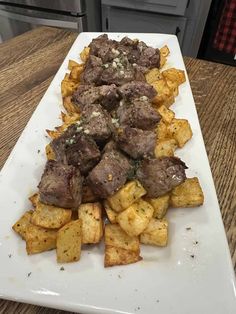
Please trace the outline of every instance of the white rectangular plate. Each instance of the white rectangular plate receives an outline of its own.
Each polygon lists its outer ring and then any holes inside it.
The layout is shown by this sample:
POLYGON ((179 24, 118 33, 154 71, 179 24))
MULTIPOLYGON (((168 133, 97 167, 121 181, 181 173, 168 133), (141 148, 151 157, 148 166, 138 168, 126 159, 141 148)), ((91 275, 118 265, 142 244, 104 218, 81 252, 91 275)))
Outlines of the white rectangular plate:
MULTIPOLYGON (((79 52, 99 33, 81 33, 76 40, 51 84, 18 141, 0 174, 0 297, 7 299, 85 313, 136 313, 149 314, 153 313, 170 314, 231 314, 236 313, 235 279, 227 242, 215 190, 189 82, 183 83, 175 103, 172 107, 177 117, 188 119, 192 127, 194 137, 177 154, 188 164, 187 177, 198 176, 205 195, 205 204, 199 208, 185 209, 170 209, 168 215, 170 223, 170 235, 168 248, 142 247, 141 252, 144 260, 132 265, 109 268, 103 268, 103 245, 86 247, 83 251, 80 262, 63 265, 65 270, 61 271, 61 265, 57 264, 55 251, 48 252, 27 257, 24 242, 10 229, 13 224, 31 205, 27 199, 30 194, 35 191, 46 161, 44 149, 48 141, 45 130, 60 124, 59 116, 62 106, 60 91, 60 83, 66 71, 69 59, 79 60, 79 52)), ((176 36, 160 34, 125 34, 109 33, 110 38, 119 39, 127 35, 132 38, 137 38, 154 47, 168 46, 170 50, 167 67, 185 68, 176 36)))

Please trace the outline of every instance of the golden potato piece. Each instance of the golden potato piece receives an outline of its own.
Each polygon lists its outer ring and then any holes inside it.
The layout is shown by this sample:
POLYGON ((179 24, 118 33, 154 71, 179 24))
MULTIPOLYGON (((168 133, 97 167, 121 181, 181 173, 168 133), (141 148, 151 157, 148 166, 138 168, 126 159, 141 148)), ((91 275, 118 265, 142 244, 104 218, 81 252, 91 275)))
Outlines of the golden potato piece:
POLYGON ((27 227, 31 224, 31 219, 33 211, 31 210, 26 212, 25 212, 21 218, 12 226, 12 229, 17 233, 25 240, 26 231, 27 227))
POLYGON ((51 250, 56 248, 56 244, 57 230, 52 230, 33 225, 34 224, 29 224, 26 229, 25 235, 26 245, 26 250, 28 255, 39 253, 46 251, 51 250))
POLYGON ((136 262, 142 259, 140 256, 140 248, 139 241, 138 237, 131 237, 124 232, 119 225, 115 224, 109 224, 105 226, 105 251, 104 266, 106 267, 118 265, 124 265, 136 262))
POLYGON ((182 70, 174 68, 170 68, 168 69, 163 71, 162 74, 165 79, 170 81, 173 82, 177 83, 177 85, 180 85, 186 81, 186 79, 185 72, 182 70))
POLYGON ((44 228, 53 229, 58 229, 65 225, 66 224, 71 220, 72 212, 71 210, 48 205, 41 203, 38 199, 36 206, 36 208, 32 215, 31 222, 36 225, 44 228))
POLYGON ((70 222, 64 226, 59 230, 58 229, 56 244, 57 258, 57 262, 60 263, 65 263, 78 261, 80 258, 81 253, 82 235, 82 221, 79 219, 70 222))
POLYGON ((68 65, 68 69, 71 71, 73 67, 81 65, 79 63, 73 60, 69 60, 68 65))
POLYGON ((164 140, 169 138, 170 137, 169 134, 168 128, 166 124, 164 122, 162 118, 161 121, 158 123, 156 131, 157 133, 157 137, 158 141, 164 140))
POLYGON ((139 181, 135 180, 127 183, 113 195, 107 198, 107 200, 111 208, 116 212, 120 212, 127 208, 144 195, 146 194, 146 191, 140 183, 139 181))
POLYGON ((86 62, 89 56, 90 51, 90 47, 85 47, 80 54, 80 57, 83 62, 86 62))
POLYGON ((70 73, 69 78, 71 80, 76 81, 74 82, 79 82, 80 80, 80 76, 84 69, 84 67, 81 63, 81 65, 73 66, 70 73))
POLYGON ((175 99, 173 92, 172 90, 170 95, 171 96, 169 96, 162 100, 158 102, 158 106, 162 106, 162 105, 167 107, 168 109, 173 103, 174 105, 175 99))
POLYGON ((157 92, 157 95, 154 97, 153 102, 155 104, 159 105, 161 104, 172 96, 171 90, 168 86, 165 79, 163 79, 156 81, 151 83, 151 84, 157 92))
POLYGON ((156 157, 169 156, 174 156, 174 152, 178 146, 177 143, 178 142, 174 139, 165 139, 157 142, 157 144, 155 148, 155 155, 156 157))
POLYGON ((47 134, 48 134, 51 139, 55 139, 59 137, 61 134, 62 133, 56 130, 50 130, 46 129, 47 134))
POLYGON ((103 204, 108 218, 110 222, 110 223, 115 224, 113 223, 117 223, 117 220, 116 220, 118 213, 111 209, 111 208, 108 202, 107 201, 106 199, 103 204))
POLYGON ((147 227, 140 236, 140 242, 144 244, 154 245, 163 247, 167 245, 168 237, 168 222, 164 219, 159 220, 155 218, 152 218, 147 227))
POLYGON ((170 53, 170 51, 167 45, 166 45, 161 48, 160 49, 160 54, 165 57, 167 57, 170 53))
POLYGON ((71 115, 78 113, 77 114, 79 113, 79 109, 78 106, 76 106, 73 102, 72 103, 71 96, 65 96, 67 97, 63 97, 63 106, 67 112, 71 115))
POLYGON ((187 178, 183 183, 176 187, 171 191, 170 201, 170 205, 175 208, 182 207, 194 207, 202 205, 204 201, 204 195, 198 179, 197 177, 192 177, 194 178, 187 178))
POLYGON ((29 201, 30 201, 33 207, 36 207, 38 200, 38 193, 35 193, 29 197, 29 201))
POLYGON ((163 218, 165 215, 169 206, 170 196, 171 195, 167 194, 156 198, 147 198, 146 201, 150 203, 153 206, 154 210, 153 217, 159 219, 163 218))
POLYGON ((166 45, 161 48, 160 49, 160 68, 162 68, 165 64, 167 60, 167 56, 168 56, 170 52, 168 46, 166 45))
POLYGON ((179 92, 178 87, 178 83, 176 82, 171 81, 167 79, 166 78, 166 82, 168 86, 171 90, 173 94, 174 97, 178 96, 179 92))
POLYGON ((168 129, 170 136, 176 140, 178 144, 178 147, 183 147, 187 141, 191 139, 192 135, 192 132, 191 127, 187 119, 176 119, 174 118, 171 123, 168 127, 168 129))
POLYGON ((104 266, 107 267, 122 265, 125 265, 137 262, 143 259, 142 258, 137 252, 135 252, 126 250, 121 248, 117 248, 112 246, 107 246, 105 247, 105 251, 104 266))
POLYGON ((62 97, 66 97, 72 95, 73 91, 78 87, 78 83, 71 80, 64 79, 63 81, 62 79, 61 86, 61 91, 62 97))
MULTIPOLYGON (((66 114, 63 112, 61 112, 61 116, 62 120, 64 123, 64 124, 68 126, 74 123, 80 119, 80 114, 76 112, 74 112, 70 114, 66 114)), ((72 97, 67 97, 70 98, 72 97)))
POLYGON ((162 77, 160 70, 158 68, 154 68, 149 71, 148 72, 145 76, 147 83, 151 84, 152 83, 163 78, 162 77))
POLYGON ((175 116, 175 113, 171 110, 166 107, 166 106, 163 105, 159 107, 158 108, 157 110, 160 115, 161 115, 162 119, 165 123, 171 123, 171 122, 175 116))
POLYGON ((134 203, 129 207, 125 210, 118 214, 117 219, 117 221, 123 230, 130 236, 137 236, 142 233, 147 226, 150 220, 153 215, 154 210, 152 206, 147 202, 141 199, 140 199, 135 203, 134 203))
POLYGON ((48 160, 55 160, 56 158, 55 154, 50 144, 50 143, 46 145, 45 149, 46 155, 48 160))
POLYGON ((99 243, 103 235, 103 226, 102 213, 102 209, 101 204, 97 202, 98 203, 93 203, 81 204, 79 207, 78 212, 78 216, 79 218, 82 222, 82 243, 84 244, 99 243))
POLYGON ((95 195, 90 187, 86 185, 85 184, 82 188, 82 203, 96 202, 98 199, 99 198, 95 195))

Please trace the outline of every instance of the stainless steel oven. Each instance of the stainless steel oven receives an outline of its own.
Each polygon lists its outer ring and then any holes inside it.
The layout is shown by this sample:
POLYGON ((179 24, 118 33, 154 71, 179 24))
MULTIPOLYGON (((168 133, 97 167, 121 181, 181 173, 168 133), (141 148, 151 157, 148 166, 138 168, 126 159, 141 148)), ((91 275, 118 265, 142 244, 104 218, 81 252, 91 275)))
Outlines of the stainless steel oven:
POLYGON ((75 30, 79 32, 84 31, 101 31, 101 17, 100 0, 19 0, 7 0, 5 1, 0 1, 0 34, 2 41, 6 40, 39 26, 52 26, 75 30))

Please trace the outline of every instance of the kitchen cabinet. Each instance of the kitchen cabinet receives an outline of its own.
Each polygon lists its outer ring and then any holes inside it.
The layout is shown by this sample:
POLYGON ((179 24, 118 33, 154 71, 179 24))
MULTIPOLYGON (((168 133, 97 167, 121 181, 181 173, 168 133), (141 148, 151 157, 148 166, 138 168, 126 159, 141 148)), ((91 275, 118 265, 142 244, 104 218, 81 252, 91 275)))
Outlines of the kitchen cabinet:
POLYGON ((183 55, 196 57, 198 52, 204 28, 211 2, 211 0, 142 0, 102 0, 102 30, 105 32, 112 32, 161 33, 174 34, 177 36, 183 55))

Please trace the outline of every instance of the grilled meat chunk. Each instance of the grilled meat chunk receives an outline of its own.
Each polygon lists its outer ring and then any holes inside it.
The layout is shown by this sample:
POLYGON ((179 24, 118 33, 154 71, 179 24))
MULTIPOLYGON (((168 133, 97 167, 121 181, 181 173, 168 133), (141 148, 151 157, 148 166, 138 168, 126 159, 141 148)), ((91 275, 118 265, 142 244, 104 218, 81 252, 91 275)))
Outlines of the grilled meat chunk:
POLYGON ((101 79, 103 83, 110 84, 115 84, 119 86, 131 81, 133 81, 135 78, 135 72, 130 66, 129 68, 127 67, 122 70, 116 70, 118 69, 111 67, 113 66, 110 66, 102 72, 101 79))
POLYGON ((151 99, 155 97, 157 93, 153 87, 154 86, 152 86, 145 82, 138 81, 134 81, 125 84, 120 87, 119 88, 119 92, 122 98, 123 98, 126 100, 131 101, 140 97, 145 96, 151 100, 151 99))
POLYGON ((107 111, 111 111, 112 110, 118 105, 120 97, 118 93, 117 88, 115 84, 110 84, 112 85, 105 85, 94 87, 96 86, 84 85, 80 85, 76 91, 74 93, 72 97, 72 101, 82 109, 85 105, 90 104, 101 104, 107 111))
POLYGON ((114 40, 109 39, 107 35, 105 33, 104 35, 100 35, 100 36, 92 40, 92 41, 89 46, 90 48, 90 54, 97 56, 101 58, 103 62, 108 62, 110 61, 117 56, 117 52, 115 48, 116 48, 118 43, 114 40))
POLYGON ((119 120, 119 124, 122 126, 128 126, 145 130, 150 130, 155 128, 157 123, 159 122, 161 118, 157 111, 152 107, 150 102, 146 100, 139 99, 135 99, 131 104, 124 104, 118 107, 117 112, 117 116, 119 120))
POLYGON ((122 51, 122 53, 126 54, 128 59, 130 63, 139 65, 148 69, 155 67, 159 68, 160 66, 160 53, 159 49, 151 48, 153 47, 148 47, 144 42, 135 40, 131 40, 130 38, 126 37, 124 37, 120 42, 117 48, 118 50, 122 51))
POLYGON ((81 116, 83 131, 85 134, 89 134, 94 140, 100 143, 105 141, 109 139, 112 134, 114 128, 112 122, 111 117, 107 112, 106 110, 102 108, 99 104, 91 104, 84 106, 84 107, 82 111, 81 116))
POLYGON ((113 194, 120 188, 124 185, 127 179, 128 174, 131 168, 129 161, 123 154, 115 150, 112 150, 107 152, 103 155, 102 159, 99 163, 90 173, 87 178, 87 182, 95 194, 101 198, 105 198, 113 194))
POLYGON ((76 208, 80 205, 81 201, 82 193, 82 178, 79 169, 75 168, 74 166, 62 164, 62 163, 52 160, 47 162, 43 175, 40 182, 38 186, 39 190, 39 195, 40 201, 46 204, 60 207, 65 208, 76 208))
POLYGON ((85 84, 92 84, 99 85, 101 84, 101 80, 100 78, 103 71, 102 64, 102 59, 93 55, 90 54, 90 55, 86 63, 86 65, 84 71, 82 72, 80 77, 82 82, 85 84))
POLYGON ((180 184, 185 181, 186 177, 185 172, 186 167, 185 163, 176 157, 161 157, 156 159, 144 159, 139 166, 138 171, 137 169, 136 175, 138 179, 144 187, 146 189, 148 197, 155 198, 165 194, 170 191, 176 186, 180 184))
POLYGON ((56 160, 69 165, 72 165, 79 168, 79 169, 82 174, 86 174, 99 162, 100 158, 100 152, 98 147, 95 142, 90 136, 83 133, 80 130, 81 127, 77 124, 74 124, 67 129, 61 136, 51 142, 51 146, 56 156, 56 160))
POLYGON ((146 156, 153 156, 156 143, 156 133, 153 131, 144 130, 135 128, 132 128, 128 126, 120 130, 117 137, 117 141, 119 148, 125 152, 130 156, 135 159, 142 158, 146 156))

